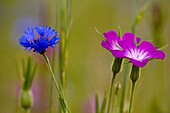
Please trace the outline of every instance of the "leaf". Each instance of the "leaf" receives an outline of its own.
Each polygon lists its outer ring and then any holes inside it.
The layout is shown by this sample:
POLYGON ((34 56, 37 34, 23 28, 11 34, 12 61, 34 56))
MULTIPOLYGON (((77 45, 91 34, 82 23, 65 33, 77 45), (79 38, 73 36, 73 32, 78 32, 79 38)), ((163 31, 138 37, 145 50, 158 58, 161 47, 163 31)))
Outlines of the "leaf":
POLYGON ((163 50, 170 45, 167 45, 169 44, 166 45, 162 47, 158 48, 158 50, 163 50))
POLYGON ((22 60, 22 64, 23 74, 22 86, 23 90, 29 90, 31 87, 34 76, 37 68, 37 64, 34 65, 32 60, 31 57, 28 57, 26 61, 25 62, 23 58, 22 60))
POLYGON ((33 66, 31 67, 33 67, 31 71, 31 73, 29 79, 29 83, 28 87, 30 87, 31 89, 33 79, 37 68, 37 63, 33 66))
POLYGON ((97 93, 95 96, 95 113, 99 113, 99 99, 97 93))
POLYGON ((122 34, 120 26, 118 26, 118 35, 120 39, 122 35, 122 34))
POLYGON ((26 70, 25 62, 23 58, 22 59, 22 68, 23 80, 25 78, 26 70))
POLYGON ((96 32, 104 39, 102 40, 106 40, 102 33, 100 32, 99 31, 95 26, 95 28, 96 32))
POLYGON ((25 76, 24 79, 25 79, 24 84, 24 86, 25 90, 29 89, 29 79, 31 71, 31 66, 32 68, 31 64, 32 60, 31 62, 31 57, 28 57, 27 60, 27 65, 26 72, 24 76, 25 76))
POLYGON ((149 5, 150 1, 149 2, 145 4, 141 10, 139 12, 134 20, 134 26, 137 26, 142 20, 144 16, 145 12, 149 5))
POLYGON ((100 113, 105 113, 106 104, 107 100, 106 93, 105 93, 104 97, 103 97, 101 109, 100 113))

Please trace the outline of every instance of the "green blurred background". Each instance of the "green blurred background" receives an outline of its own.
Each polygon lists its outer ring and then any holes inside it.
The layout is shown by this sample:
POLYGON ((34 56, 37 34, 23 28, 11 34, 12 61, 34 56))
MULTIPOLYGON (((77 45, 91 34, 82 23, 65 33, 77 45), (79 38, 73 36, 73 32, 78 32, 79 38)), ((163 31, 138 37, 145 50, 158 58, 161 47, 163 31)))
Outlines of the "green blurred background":
MULTIPOLYGON (((102 39, 96 32, 94 28, 96 27, 103 33, 112 29, 117 30, 119 25, 123 33, 131 31, 132 16, 133 10, 133 0, 72 0, 72 12, 71 16, 72 20, 72 24, 70 29, 68 61, 67 72, 67 96, 69 105, 73 113, 88 113, 87 108, 88 99, 92 102, 96 93, 102 96, 106 90, 108 91, 111 74, 111 70, 110 69, 113 57, 109 52, 102 48, 100 44, 102 39)), ((20 47, 17 41, 23 34, 27 27, 39 25, 47 25, 55 28, 56 0, 0 0, 0 37, 0 81, 0 113, 21 113, 23 112, 18 101, 19 89, 20 81, 16 66, 16 58, 19 62, 22 57, 25 57, 29 54, 20 47)), ((166 56, 165 61, 157 61, 157 60, 149 62, 142 70, 141 76, 136 89, 133 108, 134 113, 170 113, 170 81, 169 71, 170 62, 169 47, 165 48, 166 56)), ((136 28, 136 35, 142 38, 142 40, 153 40, 156 46, 162 47, 161 46, 169 44, 170 22, 169 15, 170 13, 169 0, 152 0, 149 6, 141 23, 136 28)), ((49 84, 50 78, 49 76, 43 60, 40 55, 33 54, 35 61, 39 63, 37 72, 33 84, 34 100, 34 105, 31 110, 32 113, 47 113, 49 106, 49 84)), ((137 13, 149 0, 137 0, 137 13)), ((125 74, 123 70, 115 81, 120 81, 121 85, 125 74)), ((53 109, 55 113, 57 110, 57 100, 56 93, 54 93, 54 102, 53 109)), ((129 94, 126 97, 126 105, 128 104, 129 94)), ((128 88, 130 88, 130 79, 128 79, 128 88)))

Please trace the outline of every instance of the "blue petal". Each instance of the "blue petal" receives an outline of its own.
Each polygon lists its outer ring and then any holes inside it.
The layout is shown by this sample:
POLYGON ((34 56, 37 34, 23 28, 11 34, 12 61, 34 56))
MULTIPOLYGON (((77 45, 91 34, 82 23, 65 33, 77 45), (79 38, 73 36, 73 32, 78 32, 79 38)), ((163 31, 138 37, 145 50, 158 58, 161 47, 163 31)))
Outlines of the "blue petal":
POLYGON ((58 34, 54 31, 56 30, 51 29, 50 27, 46 26, 46 37, 48 38, 54 36, 55 36, 58 34))
POLYGON ((29 50, 33 49, 33 52, 40 53, 40 54, 46 51, 46 50, 49 46, 54 48, 55 44, 57 44, 58 43, 60 38, 56 37, 57 35, 57 33, 55 32, 56 31, 47 26, 46 27, 42 26, 44 27, 40 27, 28 28, 28 30, 24 32, 26 33, 20 38, 18 42, 20 42, 18 43, 26 49, 24 50, 31 51, 29 50), (35 30, 38 34, 40 36, 34 37, 34 33, 33 29, 35 29, 35 30))
POLYGON ((34 52, 38 53, 42 53, 44 50, 45 52, 48 47, 48 42, 45 38, 41 40, 38 40, 34 43, 33 48, 34 48, 34 52))
POLYGON ((35 29, 42 38, 45 34, 43 25, 42 27, 35 27, 35 29))
POLYGON ((26 48, 24 49, 30 51, 32 47, 32 43, 30 43, 27 39, 27 37, 23 36, 19 39, 19 44, 24 47, 26 48))
POLYGON ((54 48, 54 45, 58 43, 60 39, 61 38, 57 38, 56 36, 50 40, 48 44, 50 44, 48 45, 54 48))
POLYGON ((34 35, 33 28, 28 28, 28 30, 24 32, 26 37, 27 37, 27 41, 28 40, 31 41, 29 40, 34 40, 34 35))

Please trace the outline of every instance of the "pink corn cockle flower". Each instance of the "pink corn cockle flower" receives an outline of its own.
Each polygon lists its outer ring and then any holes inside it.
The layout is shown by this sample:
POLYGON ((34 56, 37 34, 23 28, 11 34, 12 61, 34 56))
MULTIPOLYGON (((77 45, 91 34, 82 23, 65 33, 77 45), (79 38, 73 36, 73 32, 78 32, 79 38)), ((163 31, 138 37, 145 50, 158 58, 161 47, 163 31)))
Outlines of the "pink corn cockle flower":
POLYGON ((158 50, 158 48, 153 46, 152 43, 145 41, 144 41, 139 44, 138 42, 139 46, 134 43, 134 41, 128 40, 125 41, 123 41, 119 42, 119 46, 124 50, 118 52, 118 54, 121 54, 122 56, 122 57, 130 59, 130 62, 137 67, 144 67, 147 63, 149 60, 154 59, 159 59, 163 60, 165 57, 165 53, 160 50, 158 50))
POLYGON ((140 42, 141 39, 139 37, 135 37, 135 35, 131 33, 125 33, 121 40, 115 31, 110 31, 108 32, 103 34, 106 39, 107 40, 102 41, 101 46, 111 52, 114 57, 117 58, 126 58, 130 59, 131 63, 137 67, 144 67, 150 59, 159 59, 163 60, 165 57, 165 53, 160 50, 158 50, 158 48, 153 46, 152 43, 146 41, 140 42))
MULTIPOLYGON (((125 33, 122 38, 121 40, 120 38, 116 32, 112 30, 110 31, 106 32, 108 33, 103 33, 103 34, 106 39, 107 40, 103 40, 101 44, 103 48, 104 48, 111 52, 112 54, 115 58, 122 58, 123 55, 122 52, 118 52, 121 50, 124 50, 120 47, 119 42, 129 40, 129 41, 133 41, 134 43, 135 36, 133 34, 129 33, 125 33)), ((139 43, 140 42, 140 38, 137 37, 136 39, 136 43, 139 43)))

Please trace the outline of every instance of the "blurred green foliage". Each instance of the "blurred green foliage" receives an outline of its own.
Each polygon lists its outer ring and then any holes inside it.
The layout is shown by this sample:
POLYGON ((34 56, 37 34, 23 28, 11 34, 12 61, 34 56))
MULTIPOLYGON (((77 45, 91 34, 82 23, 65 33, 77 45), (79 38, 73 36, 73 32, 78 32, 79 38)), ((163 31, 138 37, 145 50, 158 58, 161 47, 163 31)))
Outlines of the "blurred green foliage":
MULTIPOLYGON (((104 94, 104 91, 108 91, 111 74, 111 63, 113 59, 111 54, 103 49, 100 44, 102 40, 95 30, 95 26, 101 32, 106 32, 109 30, 113 29, 117 30, 117 26, 121 26, 122 34, 131 30, 133 6, 132 0, 72 0, 72 24, 70 32, 69 42, 67 76, 67 95, 69 106, 71 107, 72 113, 87 113, 84 106, 88 99, 95 96, 95 94, 104 94)), ((0 92, 1 101, 0 106, 0 113, 19 113, 23 112, 19 104, 18 97, 19 78, 17 72, 16 63, 16 59, 20 60, 23 56, 27 56, 28 53, 21 48, 17 42, 26 28, 33 25, 48 25, 55 28, 56 1, 54 0, 12 0, 0 0, 0 31, 1 35, 0 42, 0 92)), ((141 76, 136 89, 134 101, 134 113, 170 113, 170 99, 169 92, 170 94, 169 70, 170 62, 169 47, 165 48, 166 56, 164 62, 160 61, 152 61, 144 68, 142 70, 141 76), (162 66, 160 68, 156 67, 158 65, 162 66)), ((168 16, 170 13, 170 8, 168 5, 170 1, 166 0, 153 0, 150 4, 142 21, 136 28, 136 35, 142 38, 142 40, 153 40, 153 29, 152 8, 155 3, 162 8, 161 12, 166 15, 162 21, 166 23, 160 31, 162 35, 160 40, 163 40, 165 45, 170 43, 169 38, 170 20, 168 16)), ((40 92, 37 98, 41 98, 35 102, 31 113, 47 113, 49 108, 48 107, 49 92, 50 86, 49 84, 50 80, 45 64, 42 60, 41 56, 37 54, 33 54, 30 52, 34 58, 34 59, 38 61, 38 71, 36 74, 33 84, 37 89, 40 92)), ((146 4, 148 0, 138 1, 138 11, 146 4)), ((116 79, 122 83, 122 77, 124 74, 124 69, 116 79)), ((54 102, 53 110, 56 111, 57 103, 57 98, 54 102)))

